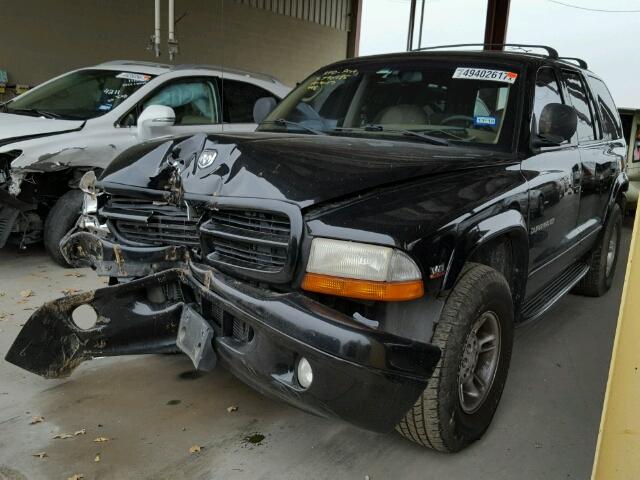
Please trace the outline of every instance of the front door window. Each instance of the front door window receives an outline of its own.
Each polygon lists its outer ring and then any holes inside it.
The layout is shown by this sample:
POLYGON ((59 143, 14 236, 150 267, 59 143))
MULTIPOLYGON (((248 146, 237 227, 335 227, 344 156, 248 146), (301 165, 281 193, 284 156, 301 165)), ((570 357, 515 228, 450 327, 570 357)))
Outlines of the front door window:
POLYGON ((176 118, 175 125, 207 125, 220 123, 219 113, 220 111, 218 97, 212 81, 198 79, 189 79, 169 83, 143 102, 143 109, 151 105, 162 105, 170 107, 174 110, 176 118))

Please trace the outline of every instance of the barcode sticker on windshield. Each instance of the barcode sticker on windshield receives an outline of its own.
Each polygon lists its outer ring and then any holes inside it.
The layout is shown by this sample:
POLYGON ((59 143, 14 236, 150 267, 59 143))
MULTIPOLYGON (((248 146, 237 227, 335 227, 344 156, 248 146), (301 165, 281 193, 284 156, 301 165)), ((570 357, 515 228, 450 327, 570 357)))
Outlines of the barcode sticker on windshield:
POLYGON ((147 82, 151 79, 151 75, 142 74, 127 72, 123 72, 116 75, 116 78, 125 79, 137 82, 147 82))
POLYGON ((497 70, 475 68, 457 67, 452 78, 457 79, 467 79, 480 80, 504 82, 513 84, 518 77, 517 73, 505 71, 497 70))

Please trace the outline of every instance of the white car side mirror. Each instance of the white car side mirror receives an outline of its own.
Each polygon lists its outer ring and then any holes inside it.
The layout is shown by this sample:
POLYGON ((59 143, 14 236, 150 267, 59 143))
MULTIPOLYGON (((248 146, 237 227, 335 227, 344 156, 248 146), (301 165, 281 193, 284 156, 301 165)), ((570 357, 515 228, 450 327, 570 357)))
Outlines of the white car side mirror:
POLYGON ((161 127, 169 127, 175 124, 175 111, 170 107, 162 105, 151 105, 145 108, 138 118, 137 122, 138 136, 141 139, 147 139, 153 137, 152 130, 161 127))

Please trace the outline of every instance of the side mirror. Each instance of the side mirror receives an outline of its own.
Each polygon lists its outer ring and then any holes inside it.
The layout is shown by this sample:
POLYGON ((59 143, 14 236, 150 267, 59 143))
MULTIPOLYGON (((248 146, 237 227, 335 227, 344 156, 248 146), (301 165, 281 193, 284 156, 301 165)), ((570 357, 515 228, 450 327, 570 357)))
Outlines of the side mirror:
POLYGON ((145 108, 138 118, 137 122, 138 136, 141 139, 147 139, 152 137, 152 130, 161 127, 168 127, 174 125, 175 121, 175 111, 170 107, 162 105, 151 105, 145 108))
POLYGON ((550 103, 545 106, 541 113, 537 128, 537 135, 534 136, 533 145, 535 147, 557 146, 566 141, 570 141, 577 129, 577 114, 574 108, 570 106, 558 103, 550 103))
POLYGON ((260 123, 273 111, 277 104, 277 100, 273 97, 261 97, 255 102, 253 110, 253 114, 254 122, 258 124, 260 123))

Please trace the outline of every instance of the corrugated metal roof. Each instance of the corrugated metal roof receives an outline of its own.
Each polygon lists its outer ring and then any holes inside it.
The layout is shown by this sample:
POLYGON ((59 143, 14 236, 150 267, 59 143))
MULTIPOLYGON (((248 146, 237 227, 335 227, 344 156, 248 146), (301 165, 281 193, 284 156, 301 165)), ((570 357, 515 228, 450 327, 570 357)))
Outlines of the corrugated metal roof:
POLYGON ((348 31, 350 26, 351 0, 236 0, 237 3, 269 11, 276 14, 297 18, 306 21, 344 31, 348 31))

